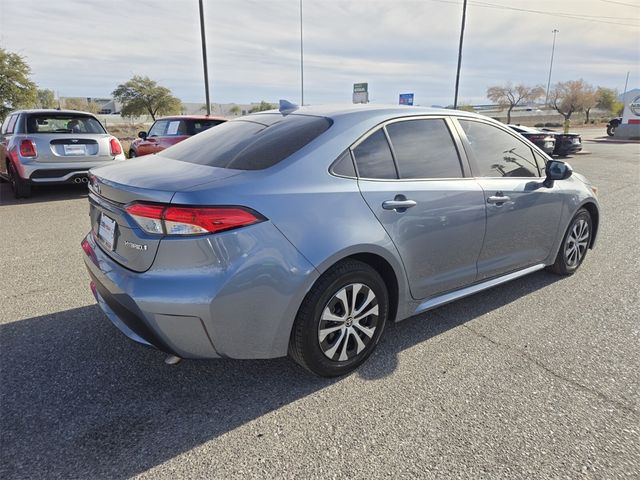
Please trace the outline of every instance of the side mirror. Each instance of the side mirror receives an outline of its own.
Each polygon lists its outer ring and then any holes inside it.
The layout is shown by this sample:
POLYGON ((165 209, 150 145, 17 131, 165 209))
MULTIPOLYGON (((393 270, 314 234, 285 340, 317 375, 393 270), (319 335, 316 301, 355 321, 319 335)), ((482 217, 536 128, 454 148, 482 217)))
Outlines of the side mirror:
POLYGON ((555 160, 549 160, 546 165, 545 171, 546 177, 543 183, 545 187, 549 188, 553 187, 554 181, 559 180, 566 180, 571 176, 573 172, 571 166, 567 163, 555 160))
POLYGON ((147 132, 143 131, 141 131, 138 133, 138 137, 144 140, 145 139, 147 138, 147 132))

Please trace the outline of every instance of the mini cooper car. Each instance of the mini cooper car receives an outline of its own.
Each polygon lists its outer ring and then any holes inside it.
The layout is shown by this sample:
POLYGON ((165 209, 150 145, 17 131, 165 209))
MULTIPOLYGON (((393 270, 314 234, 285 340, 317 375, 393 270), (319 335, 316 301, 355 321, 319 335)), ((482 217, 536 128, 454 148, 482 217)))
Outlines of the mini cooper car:
POLYGON ((469 112, 393 106, 301 107, 284 104, 282 110, 259 113, 232 120, 149 157, 91 170, 89 202, 92 229, 82 243, 92 291, 108 319, 129 338, 181 358, 271 358, 287 355, 318 376, 337 376, 351 372, 370 356, 389 321, 396 321, 545 268, 563 276, 575 273, 594 244, 600 220, 596 189, 566 163, 550 159, 532 143, 498 122, 469 112))
POLYGON ((31 186, 36 185, 70 183, 88 183, 88 170, 93 167, 121 161, 125 159, 120 142, 108 133, 96 117, 85 112, 58 110, 24 110, 11 113, 5 120, 0 131, 0 176, 10 182, 16 198, 31 196, 31 186))

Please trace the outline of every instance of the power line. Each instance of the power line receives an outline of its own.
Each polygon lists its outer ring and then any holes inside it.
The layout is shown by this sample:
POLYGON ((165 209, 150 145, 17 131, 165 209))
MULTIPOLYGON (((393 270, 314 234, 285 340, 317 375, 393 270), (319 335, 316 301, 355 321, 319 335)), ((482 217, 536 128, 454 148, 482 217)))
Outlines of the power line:
POLYGON ((640 8, 640 5, 636 5, 622 2, 611 0, 601 0, 602 2, 607 3, 620 5, 637 8, 640 8))
MULTIPOLYGON (((605 17, 586 16, 578 14, 573 14, 561 12, 550 12, 513 7, 470 0, 468 4, 484 8, 491 8, 496 9, 517 11, 565 18, 585 21, 595 23, 634 27, 638 28, 640 25, 636 24, 623 23, 604 20, 599 20, 605 17)), ((453 0, 430 0, 434 2, 451 4, 456 5, 460 5, 460 2, 453 0)), ((607 17, 611 19, 622 19, 622 17, 607 17)))

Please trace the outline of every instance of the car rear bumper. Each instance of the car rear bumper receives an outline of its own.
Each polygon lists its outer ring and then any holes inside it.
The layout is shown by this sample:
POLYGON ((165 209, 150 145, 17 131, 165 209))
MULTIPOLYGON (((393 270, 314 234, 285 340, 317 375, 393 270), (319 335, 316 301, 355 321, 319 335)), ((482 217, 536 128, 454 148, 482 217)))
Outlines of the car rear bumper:
POLYGON ((557 155, 564 156, 574 154, 580 152, 583 148, 581 144, 569 144, 565 145, 562 145, 554 151, 554 154, 557 155))
POLYGON ((162 240, 154 264, 148 271, 141 273, 131 271, 112 260, 95 241, 91 232, 83 241, 84 259, 91 278, 94 296, 105 314, 118 329, 132 340, 184 358, 272 358, 286 355, 291 327, 301 301, 317 277, 317 272, 270 222, 199 239, 162 240), (188 265, 190 256, 184 250, 196 245, 198 253, 195 264, 188 265))
POLYGON ((112 159, 95 161, 57 162, 39 162, 34 160, 24 159, 14 163, 19 176, 23 179, 34 185, 41 184, 50 184, 79 183, 88 176, 88 171, 92 168, 111 164, 113 162, 121 161, 125 160, 124 155, 119 155, 112 159), (75 179, 81 179, 77 183, 75 179))

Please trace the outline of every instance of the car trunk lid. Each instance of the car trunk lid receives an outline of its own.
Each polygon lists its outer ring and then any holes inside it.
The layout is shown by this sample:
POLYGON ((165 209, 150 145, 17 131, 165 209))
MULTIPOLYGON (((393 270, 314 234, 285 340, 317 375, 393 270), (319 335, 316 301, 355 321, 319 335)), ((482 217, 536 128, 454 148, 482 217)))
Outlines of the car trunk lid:
POLYGON ((183 190, 205 183, 215 182, 242 173, 241 171, 193 164, 169 159, 165 157, 152 156, 127 161, 123 163, 96 168, 90 171, 89 199, 92 233, 98 244, 110 257, 125 267, 138 272, 147 271, 152 264, 163 236, 145 233, 127 211, 126 207, 135 202, 159 204, 170 204, 175 192, 183 190))

